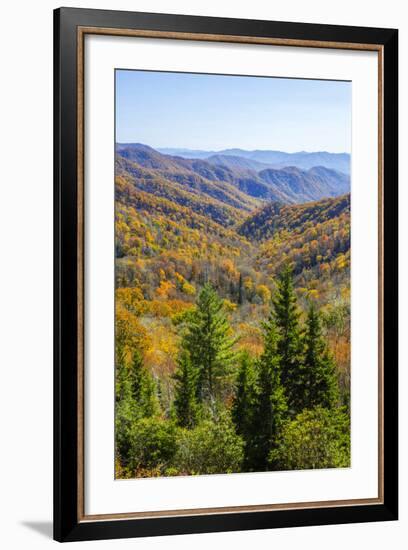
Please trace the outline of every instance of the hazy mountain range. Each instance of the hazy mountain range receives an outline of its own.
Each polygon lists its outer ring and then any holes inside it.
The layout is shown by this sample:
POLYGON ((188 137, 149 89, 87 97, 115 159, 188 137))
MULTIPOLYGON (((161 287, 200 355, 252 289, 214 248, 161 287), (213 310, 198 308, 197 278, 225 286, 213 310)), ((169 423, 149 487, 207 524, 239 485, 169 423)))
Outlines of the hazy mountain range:
MULTIPOLYGON (((206 158, 191 158, 186 156, 165 154, 143 144, 116 144, 116 175, 130 177, 135 188, 155 194, 159 197, 170 199, 180 205, 187 205, 197 212, 204 213, 218 223, 233 223, 237 220, 230 219, 229 207, 250 211, 263 202, 276 201, 285 204, 295 204, 318 200, 328 197, 335 197, 350 192, 350 179, 347 174, 321 164, 316 164, 306 169, 300 168, 292 162, 290 166, 278 167, 269 165, 256 159, 234 154, 211 154, 206 158)), ((339 156, 328 153, 298 153, 293 155, 271 151, 249 152, 237 150, 228 150, 237 153, 268 153, 270 158, 278 159, 280 155, 290 155, 291 161, 302 155, 310 163, 312 159, 323 160, 339 156)))
POLYGON ((346 174, 350 174, 350 155, 347 153, 331 153, 323 151, 315 152, 305 152, 305 151, 290 153, 272 150, 255 150, 251 151, 240 149, 229 149, 218 151, 211 151, 174 148, 159 148, 158 151, 164 154, 189 158, 205 159, 211 162, 219 164, 228 165, 237 163, 242 167, 246 167, 256 170, 260 170, 270 167, 280 168, 290 166, 294 166, 304 170, 310 169, 315 166, 322 166, 342 172, 346 174))

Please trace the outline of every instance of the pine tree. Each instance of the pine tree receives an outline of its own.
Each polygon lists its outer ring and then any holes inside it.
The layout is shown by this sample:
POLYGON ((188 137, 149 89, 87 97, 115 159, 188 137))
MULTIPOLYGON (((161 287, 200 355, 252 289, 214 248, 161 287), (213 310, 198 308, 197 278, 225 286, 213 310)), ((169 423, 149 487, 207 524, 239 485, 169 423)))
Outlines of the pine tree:
POLYGON ((292 275, 292 271, 288 265, 282 272, 278 278, 276 294, 273 299, 274 317, 278 333, 277 348, 280 359, 281 382, 285 389, 290 414, 294 415, 304 409, 304 381, 302 377, 303 372, 302 365, 302 341, 301 328, 299 322, 300 312, 297 306, 297 301, 293 286, 292 275))
POLYGON ((156 381, 153 376, 144 369, 144 378, 142 386, 142 390, 141 401, 143 413, 145 417, 151 417, 156 415, 160 413, 160 406, 158 397, 157 386, 156 381))
POLYGON ((318 406, 328 408, 335 406, 338 402, 339 396, 338 383, 335 372, 335 366, 332 358, 328 350, 327 345, 322 335, 320 316, 313 303, 309 307, 306 325, 304 362, 303 367, 304 371, 305 391, 305 408, 310 409, 318 406))
POLYGON ((152 376, 143 365, 143 360, 140 352, 136 350, 133 354, 132 359, 131 368, 129 369, 128 380, 130 396, 133 402, 135 410, 135 416, 149 417, 154 415, 158 412, 159 406, 156 384, 152 376))
POLYGON ((253 421, 253 410, 255 397, 256 383, 256 375, 252 358, 245 350, 240 357, 240 363, 237 378, 236 390, 232 410, 232 418, 236 428, 236 432, 243 437, 246 444, 249 442, 252 435, 253 421))
POLYGON ((241 305, 243 304, 243 284, 242 273, 239 274, 238 293, 238 304, 241 305))
POLYGON ((135 423, 144 417, 151 417, 155 415, 159 412, 159 406, 155 384, 153 378, 143 365, 143 361, 141 353, 136 349, 132 356, 132 360, 130 364, 126 361, 124 355, 119 347, 117 351, 116 362, 116 394, 117 398, 115 410, 116 448, 119 461, 122 465, 126 465, 130 457, 132 437, 131 433, 135 423))
POLYGON ((198 406, 196 397, 197 389, 197 372, 193 367, 190 360, 188 352, 184 351, 180 355, 178 362, 178 367, 174 376, 176 383, 174 405, 178 424, 183 427, 192 428, 196 424, 198 413, 198 406))
POLYGON ((129 386, 131 396, 134 401, 139 404, 140 402, 143 389, 143 382, 144 374, 143 359, 141 354, 139 351, 135 350, 132 357, 132 362, 131 367, 128 374, 129 386))
POLYGON ((115 390, 116 402, 124 399, 130 395, 130 386, 128 381, 129 371, 126 363, 125 356, 122 346, 117 346, 116 349, 115 363, 116 367, 115 372, 115 390))
POLYGON ((287 413, 287 405, 284 388, 281 383, 280 360, 278 349, 279 338, 273 317, 271 316, 264 325, 264 351, 258 362, 258 381, 253 413, 252 440, 248 450, 247 460, 255 472, 273 468, 269 461, 269 455, 272 449, 278 444, 282 427, 287 413))
POLYGON ((181 348, 188 352, 192 367, 198 372, 197 383, 197 401, 211 404, 222 397, 231 377, 234 357, 232 349, 234 342, 230 335, 230 326, 223 310, 223 302, 218 296, 211 284, 207 283, 200 292, 194 312, 188 317, 186 329, 181 342, 181 348))

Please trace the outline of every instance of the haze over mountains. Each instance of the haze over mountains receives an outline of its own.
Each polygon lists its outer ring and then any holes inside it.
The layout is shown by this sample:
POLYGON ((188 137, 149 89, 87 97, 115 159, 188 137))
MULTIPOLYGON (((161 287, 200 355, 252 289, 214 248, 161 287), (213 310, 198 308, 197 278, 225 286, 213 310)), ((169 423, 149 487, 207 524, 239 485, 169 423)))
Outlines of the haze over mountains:
POLYGON ((187 205, 197 212, 204 213, 218 223, 229 225, 236 222, 235 208, 249 212, 265 202, 276 201, 285 204, 297 204, 345 194, 350 191, 350 179, 347 174, 321 164, 304 169, 294 165, 295 159, 303 158, 303 163, 311 163, 314 159, 333 165, 338 156, 330 153, 306 153, 292 154, 273 152, 248 152, 236 150, 228 150, 250 155, 246 157, 233 154, 212 154, 206 158, 194 158, 164 154, 144 144, 116 144, 116 174, 132 178, 134 187, 173 201, 180 205, 187 205), (284 155, 290 159, 291 165, 280 167, 272 166, 249 157, 254 153, 269 153, 267 158, 282 159, 284 155))
POLYGON ((295 166, 304 170, 317 166, 322 166, 342 172, 346 174, 350 174, 350 155, 347 153, 330 153, 325 151, 313 152, 308 152, 302 151, 293 153, 271 150, 256 150, 250 151, 237 148, 215 151, 196 150, 176 148, 158 148, 157 150, 164 154, 178 156, 185 158, 198 158, 207 160, 219 164, 233 162, 235 161, 230 158, 246 160, 247 166, 256 170, 261 168, 258 164, 264 165, 263 168, 270 167, 280 168, 288 166, 295 166))

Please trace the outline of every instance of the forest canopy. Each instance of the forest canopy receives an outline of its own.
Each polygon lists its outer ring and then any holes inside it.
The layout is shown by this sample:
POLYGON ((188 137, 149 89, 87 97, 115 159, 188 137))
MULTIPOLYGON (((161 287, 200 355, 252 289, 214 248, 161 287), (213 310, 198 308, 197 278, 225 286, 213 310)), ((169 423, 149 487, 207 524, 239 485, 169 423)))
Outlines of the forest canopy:
POLYGON ((330 191, 330 195, 310 201, 300 194, 298 204, 292 199, 303 173, 285 170, 284 174, 254 175, 250 170, 164 155, 144 145, 117 150, 115 238, 115 373, 116 478, 212 474, 282 470, 349 467, 350 456, 350 194, 344 194, 344 178, 315 169, 301 185, 314 185, 315 193, 330 191), (280 193, 278 184, 284 177, 286 191, 280 193), (289 194, 290 176, 296 178, 289 194))

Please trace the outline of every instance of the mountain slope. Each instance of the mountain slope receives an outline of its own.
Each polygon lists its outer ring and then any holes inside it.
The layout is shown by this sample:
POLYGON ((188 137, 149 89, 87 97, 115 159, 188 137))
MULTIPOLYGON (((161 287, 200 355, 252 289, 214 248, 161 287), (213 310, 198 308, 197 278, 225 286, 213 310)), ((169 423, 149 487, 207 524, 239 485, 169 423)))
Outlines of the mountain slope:
POLYGON ((289 231, 295 231, 299 234, 317 225, 344 215, 350 216, 350 193, 336 198, 329 198, 318 201, 295 205, 284 205, 276 202, 268 204, 251 215, 247 217, 245 221, 237 227, 237 232, 252 241, 264 241, 273 237, 278 233, 284 230, 289 231))
POLYGON ((211 281, 236 320, 236 329, 243 341, 258 349, 259 343, 253 323, 266 312, 270 295, 274 292, 273 281, 284 266, 289 263, 293 266, 296 288, 306 307, 310 296, 323 303, 348 293, 350 256, 350 195, 300 204, 266 203, 244 194, 231 183, 210 180, 195 173, 193 168, 208 169, 196 160, 180 164, 178 157, 167 158, 142 147, 137 151, 127 151, 126 157, 117 154, 115 189, 115 213, 116 281, 117 287, 136 289, 143 295, 143 308, 147 308, 145 321, 149 327, 156 316, 164 315, 163 321, 158 322, 157 329, 167 334, 171 326, 166 319, 167 312, 190 306, 195 296, 207 281, 211 281), (150 167, 143 167, 129 156, 150 167))
POLYGON ((159 198, 168 200, 182 207, 187 207, 193 212, 207 217, 215 222, 225 226, 233 225, 242 218, 239 211, 250 212, 257 203, 250 203, 250 197, 243 196, 242 200, 229 193, 230 189, 226 189, 204 184, 193 187, 177 183, 145 169, 141 169, 134 163, 118 159, 116 163, 116 186, 119 179, 122 181, 122 186, 126 188, 124 192, 133 197, 137 191, 149 194, 153 201, 159 198))
POLYGON ((259 172, 258 176, 272 187, 277 189, 287 197, 286 202, 301 203, 320 199, 326 197, 331 197, 340 195, 349 191, 349 177, 339 172, 320 166, 306 171, 301 170, 295 167, 290 167, 279 169, 280 170, 270 168, 259 172))
MULTIPOLYGON (((292 167, 279 170, 267 168, 258 172, 248 167, 252 161, 234 157, 213 157, 211 162, 205 160, 185 158, 163 154, 143 144, 117 144, 117 173, 129 172, 135 180, 135 185, 141 185, 142 181, 157 179, 173 182, 190 192, 208 195, 234 207, 247 209, 256 206, 254 199, 268 201, 279 201, 285 203, 298 203, 341 194, 349 190, 349 176, 322 167, 318 167, 305 171, 292 167), (225 158, 232 159, 226 163, 225 158)), ((262 166, 257 162, 257 168, 262 166)))
POLYGON ((119 174, 125 171, 131 174, 139 185, 141 180, 158 178, 162 181, 174 182, 195 193, 207 194, 235 207, 243 207, 248 206, 252 208, 258 203, 253 199, 272 200, 278 200, 284 202, 293 202, 292 198, 287 196, 276 187, 271 186, 257 175, 255 171, 247 170, 233 170, 227 167, 215 165, 199 159, 187 159, 160 154, 156 150, 141 144, 117 145, 116 165, 119 174))
POLYGON ((274 276, 287 264, 291 264, 295 275, 300 276, 305 286, 310 286, 312 281, 328 275, 333 283, 343 284, 348 277, 350 262, 350 194, 341 197, 298 205, 289 205, 271 204, 252 215, 236 230, 251 241, 258 241, 258 252, 255 264, 256 269, 274 276))

